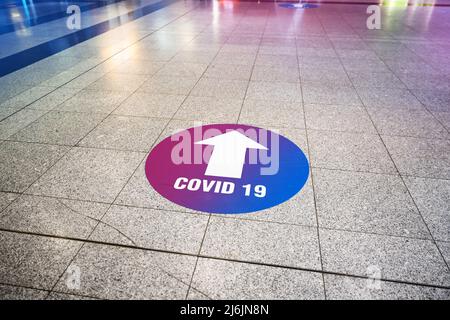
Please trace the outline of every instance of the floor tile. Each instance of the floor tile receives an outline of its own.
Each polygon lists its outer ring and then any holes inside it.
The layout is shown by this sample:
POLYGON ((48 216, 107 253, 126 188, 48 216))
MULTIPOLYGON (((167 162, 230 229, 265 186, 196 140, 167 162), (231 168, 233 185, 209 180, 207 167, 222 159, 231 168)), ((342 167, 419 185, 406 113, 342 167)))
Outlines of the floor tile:
POLYGON ((2 86, 2 91, 0 91, 0 103, 3 103, 23 92, 32 88, 32 86, 28 85, 19 85, 19 86, 13 83, 10 83, 6 81, 5 82, 1 82, 2 79, 0 79, 0 83, 2 86))
POLYGON ((343 56, 345 57, 341 57, 341 62, 345 69, 349 72, 367 72, 371 71, 382 72, 390 72, 390 70, 382 60, 378 59, 368 59, 360 58, 356 59, 351 57, 347 57, 343 56))
POLYGON ((405 177, 404 180, 412 196, 431 232, 435 240, 450 241, 450 180, 427 179, 421 178, 405 177))
POLYGON ((154 76, 143 83, 143 85, 139 88, 138 92, 154 93, 163 94, 187 95, 195 85, 198 79, 194 77, 179 77, 157 76, 159 77, 154 76))
POLYGON ((262 54, 272 54, 287 55, 291 55, 295 56, 296 54, 296 47, 294 46, 283 46, 279 45, 273 46, 264 45, 262 42, 259 48, 259 53, 262 54))
POLYGON ((415 109, 411 110, 403 109, 373 108, 368 108, 368 111, 375 126, 380 134, 390 135, 409 136, 429 138, 438 138, 445 139, 450 137, 450 135, 446 129, 426 110, 415 109))
POLYGON ((318 218, 320 227, 354 231, 421 238, 431 238, 427 228, 401 179, 397 176, 355 172, 346 172, 330 170, 313 169, 318 218))
POLYGON ((384 59, 384 61, 389 67, 393 72, 400 76, 406 76, 411 73, 434 74, 440 74, 435 70, 429 65, 425 63, 417 62, 413 61, 409 62, 395 59, 395 60, 384 59))
MULTIPOLYGON (((61 87, 61 88, 66 89, 76 89, 80 90, 88 87, 95 82, 105 76, 105 72, 103 72, 93 71, 93 70, 80 75, 69 82, 68 82, 61 87)), ((99 91, 99 88, 94 89, 99 91)))
POLYGON ((229 44, 225 43, 221 48, 221 52, 238 53, 256 54, 258 50, 259 45, 254 45, 246 44, 248 45, 242 44, 229 44))
POLYGON ((152 75, 156 73, 164 67, 165 63, 163 62, 158 62, 154 61, 150 62, 146 62, 139 60, 126 60, 114 66, 111 71, 115 73, 131 74, 138 75, 152 75))
POLYGON ((63 86, 68 83, 76 79, 79 77, 83 76, 82 71, 78 70, 67 69, 67 70, 61 72, 47 79, 41 83, 41 85, 58 87, 63 86))
POLYGON ((25 109, 11 115, 7 118, 0 122, 0 139, 6 139, 15 133, 19 131, 27 126, 39 118, 48 111, 36 110, 31 110, 25 109))
POLYGON ((406 88, 402 81, 391 72, 349 72, 349 76, 354 86, 358 88, 406 88))
POLYGON ((127 97, 128 93, 125 92, 111 91, 85 90, 80 91, 72 97, 67 100, 63 103, 55 108, 57 110, 74 112, 93 113, 104 113, 108 114, 118 107, 127 97))
POLYGON ((63 237, 86 239, 90 234, 108 208, 108 205, 99 203, 78 201, 45 197, 23 195, 7 208, 0 216, 0 227, 5 229, 17 231, 51 235, 63 237))
MULTIPOLYGON (((49 73, 41 67, 41 68, 32 65, 28 65, 5 76, 7 83, 13 85, 23 87, 30 86, 34 86, 44 81, 47 77, 51 77, 55 72, 49 70, 49 73)), ((19 46, 16 50, 19 50, 23 49, 23 46, 19 46)), ((11 52, 8 52, 7 55, 11 55, 11 52)), ((13 39, 5 39, 10 41, 13 39)), ((6 54, 2 54, 3 58, 6 54)), ((16 91, 17 94, 21 91, 16 91)), ((9 87, 7 91, 10 91, 9 87)))
POLYGON ((316 69, 313 67, 306 68, 301 68, 300 75, 302 84, 313 86, 320 86, 324 85, 342 87, 351 87, 352 84, 344 69, 342 68, 334 70, 322 69, 316 69))
POLYGON ((415 72, 416 73, 400 74, 399 76, 408 88, 413 89, 424 89, 433 90, 435 89, 450 90, 450 84, 449 86, 450 78, 448 75, 430 74, 415 72))
POLYGON ((30 142, 34 142, 65 145, 76 145, 82 138, 99 124, 103 120, 105 116, 101 114, 92 114, 74 113, 54 111, 49 112, 22 130, 10 137, 11 140, 30 142))
POLYGON ((325 286, 327 299, 334 300, 448 300, 450 297, 450 290, 430 287, 383 281, 378 281, 374 279, 368 279, 331 275, 325 275, 325 286))
POLYGON ((198 254, 208 220, 208 215, 199 215, 186 213, 120 206, 112 206, 103 219, 101 224, 97 228, 90 238, 92 240, 111 243, 116 243, 136 246, 146 248, 164 250, 194 254, 198 254))
POLYGON ((298 69, 294 68, 284 68, 267 66, 255 65, 252 72, 251 79, 253 81, 262 81, 273 82, 277 81, 286 82, 299 82, 300 80, 298 69))
POLYGON ((234 123, 237 121, 243 102, 242 100, 238 99, 219 98, 211 97, 203 97, 189 96, 183 103, 180 108, 174 116, 175 119, 186 119, 201 120, 210 123, 234 123))
POLYGON ((2 298, 2 300, 42 300, 48 295, 48 291, 32 289, 28 288, 13 286, 4 285, 0 285, 0 295, 2 298))
POLYGON ((265 100, 274 100, 278 102, 282 101, 297 102, 302 102, 302 95, 301 91, 300 84, 287 82, 272 82, 254 81, 250 81, 246 95, 246 99, 265 100))
POLYGON ((275 127, 304 128, 303 108, 301 102, 280 101, 272 100, 265 100, 245 99, 239 119, 239 123, 246 124, 254 124, 254 125, 275 127))
POLYGON ((29 89, 19 94, 0 104, 0 110, 5 108, 9 108, 15 111, 17 111, 25 107, 44 96, 48 94, 56 88, 52 87, 44 87, 37 86, 29 89))
POLYGON ((111 115, 107 118, 83 139, 78 146, 112 149, 146 152, 149 150, 161 132, 168 120, 144 118, 142 117, 131 117, 111 115))
MULTIPOLYGON (((209 299, 276 299, 288 300, 297 299, 323 299, 324 297, 322 276, 318 273, 296 270, 241 263, 220 260, 206 259, 201 258, 198 262, 191 286, 191 291, 196 291, 201 293, 209 299)), ((196 294, 190 292, 188 299, 192 298, 196 294)))
POLYGON ((27 106, 28 109, 41 110, 52 110, 62 103, 76 94, 80 89, 68 88, 59 88, 44 96, 38 100, 27 106))
POLYGON ((340 59, 336 58, 322 57, 304 57, 299 59, 299 66, 301 70, 305 68, 308 69, 314 69, 321 72, 334 71, 344 71, 340 59))
POLYGON ((118 73, 108 73, 108 74, 99 79, 88 86, 87 85, 87 89, 94 90, 106 90, 115 91, 132 92, 136 90, 147 80, 147 76, 143 75, 134 75, 118 73))
POLYGON ((448 242, 438 241, 437 244, 443 256, 447 263, 447 265, 450 265, 450 242, 448 242))
POLYGON ((363 102, 366 107, 383 108, 389 108, 396 109, 400 108, 413 109, 423 109, 422 105, 417 98, 413 95, 409 91, 405 89, 387 88, 357 88, 357 91, 363 102))
POLYGON ((328 38, 319 36, 297 36, 296 44, 297 44, 298 49, 303 48, 307 48, 326 49, 333 49, 331 41, 328 38))
POLYGON ((56 292, 51 292, 46 298, 46 300, 59 300, 57 301, 64 300, 95 300, 97 299, 85 296, 75 295, 67 294, 56 292))
POLYGON ((0 212, 1 212, 15 200, 19 195, 20 194, 14 193, 12 193, 0 192, 0 212))
POLYGON ((368 47, 366 43, 360 39, 351 39, 341 38, 343 39, 335 38, 330 38, 331 42, 332 42, 335 49, 359 50, 368 49, 368 47))
POLYGON ((262 29, 261 30, 262 25, 258 26, 254 24, 241 24, 234 29, 236 34, 231 35, 227 40, 226 43, 233 44, 259 45, 261 41, 262 29))
POLYGON ((450 112, 433 112, 433 114, 438 121, 450 132, 450 112))
POLYGON ((228 52, 222 52, 221 50, 215 58, 212 63, 215 64, 220 64, 241 65, 253 65, 253 64, 255 60, 255 53, 239 53, 239 55, 237 59, 236 53, 228 52))
POLYGON ((302 47, 298 47, 297 49, 297 53, 301 60, 302 59, 311 57, 330 58, 337 58, 337 54, 335 50, 331 48, 318 48, 302 47))
POLYGON ((341 231, 320 229, 320 236, 321 250, 324 270, 328 271, 361 276, 369 276, 376 270, 381 271, 381 279, 397 280, 424 284, 448 286, 450 282, 450 272, 434 243, 430 240, 415 239, 341 231))
POLYGON ((115 204, 141 207, 176 211, 187 212, 192 212, 192 210, 180 206, 170 201, 163 197, 152 188, 146 177, 145 170, 145 162, 141 163, 136 171, 125 186, 115 201, 115 204))
POLYGON ((56 146, 35 144, 16 142, 4 142, 0 144, 0 162, 2 165, 0 168, 0 189, 3 191, 22 192, 32 184, 37 179, 43 174, 69 150, 67 147, 56 146))
MULTIPOLYGON (((307 157, 309 152, 305 129, 295 128, 284 127, 285 128, 278 128, 277 127, 276 132, 281 135, 288 139, 298 146, 307 157)), ((310 161, 310 159, 307 160, 310 161)))
POLYGON ((171 118, 184 100, 185 96, 181 95, 161 94, 138 92, 132 95, 112 113, 119 115, 152 117, 167 118, 171 118))
POLYGON ((209 51, 189 51, 187 50, 181 51, 175 55, 171 61, 171 62, 175 62, 180 63, 178 62, 187 63, 208 64, 212 61, 217 53, 216 49, 213 50, 209 51))
POLYGON ((3 253, 0 256, 0 280, 2 284, 7 284, 31 287, 38 289, 51 289, 81 246, 81 242, 45 237, 0 231, 0 251, 3 253))
POLYGON ((281 67, 298 68, 298 60, 296 56, 288 55, 265 54, 258 54, 255 61, 255 66, 262 65, 260 66, 277 67, 281 67))
POLYGON ((402 175, 408 175, 424 177, 450 179, 450 141, 445 140, 405 137, 381 136, 397 168, 402 175))
POLYGON ((156 74, 157 78, 158 76, 185 77, 200 78, 207 68, 207 64, 192 63, 180 62, 173 62, 166 65, 159 70, 156 74))
POLYGON ((374 51, 370 50, 364 50, 366 49, 361 50, 361 48, 353 49, 336 48, 336 52, 339 57, 347 59, 375 61, 378 61, 379 59, 377 55, 374 51))
POLYGON ((302 85, 303 93, 304 104, 328 104, 357 105, 361 105, 361 103, 356 92, 353 88, 347 87, 340 87, 330 86, 320 85, 322 86, 315 85, 306 84, 302 85))
POLYGON ((12 115, 17 111, 13 108, 0 107, 0 121, 1 121, 6 118, 12 115))
POLYGON ((104 299, 184 299, 187 293, 190 278, 194 268, 196 258, 188 256, 162 253, 103 245, 91 244, 85 244, 82 249, 72 262, 69 267, 78 267, 82 275, 80 289, 72 289, 67 287, 64 278, 59 281, 55 289, 60 292, 79 294, 104 299))
POLYGON ((314 197, 310 180, 308 181, 304 187, 295 195, 290 199, 274 207, 259 211, 246 214, 227 214, 223 217, 233 217, 239 219, 264 221, 298 225, 305 226, 311 226, 316 227, 317 225, 314 201, 314 197))
POLYGON ((316 228, 255 221, 247 221, 228 218, 222 218, 212 216, 210 221, 202 247, 201 254, 206 256, 245 261, 313 269, 320 270, 321 268, 316 228), (237 233, 241 236, 236 237, 237 233))
POLYGON ((142 49, 141 54, 135 54, 134 59, 142 61, 151 62, 167 62, 173 58, 176 55, 177 51, 170 49, 158 48, 160 49, 156 48, 152 50, 143 50, 142 49))
POLYGON ((411 90, 415 97, 419 100, 425 105, 427 109, 437 112, 450 112, 450 90, 444 90, 432 89, 434 90, 426 89, 415 89, 411 90))
POLYGON ((252 72, 252 65, 240 65, 218 64, 214 64, 209 66, 204 75, 205 77, 210 78, 224 79, 235 80, 249 80, 252 72))
POLYGON ((344 132, 336 132, 309 130, 308 134, 310 142, 311 162, 314 167, 355 171, 362 171, 378 173, 396 173, 395 168, 381 140, 377 135, 369 134, 360 134, 344 132))
POLYGON ((104 150, 84 148, 74 148, 44 175, 29 189, 29 193, 37 195, 43 195, 68 198, 73 199, 94 201, 111 203, 115 198, 144 157, 143 153, 108 150, 104 150))
POLYGON ((242 99, 244 98, 247 86, 247 81, 239 80, 232 80, 209 78, 201 78, 190 94, 194 96, 211 97, 233 99, 242 99))
POLYGON ((309 104, 305 105, 306 123, 308 129, 320 130, 341 131, 360 133, 376 133, 375 127, 374 127, 370 118, 367 113, 363 108, 358 106, 336 105, 309 104))

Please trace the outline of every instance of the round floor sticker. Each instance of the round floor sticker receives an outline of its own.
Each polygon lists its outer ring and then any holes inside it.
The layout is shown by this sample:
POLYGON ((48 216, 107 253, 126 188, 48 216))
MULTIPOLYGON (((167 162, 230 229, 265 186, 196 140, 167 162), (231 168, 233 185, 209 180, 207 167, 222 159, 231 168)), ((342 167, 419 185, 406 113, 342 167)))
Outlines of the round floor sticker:
POLYGON ((231 124, 215 124, 195 127, 180 131, 166 138, 153 148, 147 159, 145 170, 147 178, 154 189, 165 198, 177 204, 194 210, 212 213, 248 213, 273 207, 289 199, 302 189, 309 176, 309 166, 306 156, 296 144, 276 132, 252 126, 231 124))

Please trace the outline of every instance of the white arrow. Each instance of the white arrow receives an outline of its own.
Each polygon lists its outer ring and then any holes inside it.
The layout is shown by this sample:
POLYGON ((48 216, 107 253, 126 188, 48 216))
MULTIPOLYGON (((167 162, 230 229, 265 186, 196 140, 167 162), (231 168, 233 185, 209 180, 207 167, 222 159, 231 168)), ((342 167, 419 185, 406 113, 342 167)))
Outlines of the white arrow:
POLYGON ((260 149, 267 150, 267 148, 237 131, 232 131, 210 138, 196 142, 194 144, 213 145, 214 147, 213 151, 209 160, 205 175, 212 176, 235 178, 241 178, 243 167, 245 161, 246 151, 248 148, 255 149, 260 149))

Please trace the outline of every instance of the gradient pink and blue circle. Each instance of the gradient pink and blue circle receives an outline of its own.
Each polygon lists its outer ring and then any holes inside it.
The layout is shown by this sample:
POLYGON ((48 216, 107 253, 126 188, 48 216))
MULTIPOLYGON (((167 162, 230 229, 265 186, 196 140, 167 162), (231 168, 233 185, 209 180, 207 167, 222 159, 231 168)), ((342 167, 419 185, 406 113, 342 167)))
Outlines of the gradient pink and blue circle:
MULTIPOLYGON (((198 211, 212 213, 233 214, 254 212, 275 206, 288 200, 301 190, 309 177, 309 165, 306 156, 296 144, 281 135, 265 130, 267 132, 277 136, 279 145, 278 170, 274 175, 261 175, 261 168, 270 166, 267 164, 252 164, 248 162, 249 153, 247 152, 241 179, 206 176, 205 173, 210 152, 200 164, 188 163, 175 164, 172 158, 172 149, 181 142, 168 137, 153 148, 147 159, 145 170, 147 178, 153 188, 165 198, 181 206, 198 211), (225 194, 212 192, 181 190, 175 189, 174 184, 178 177, 185 177, 189 179, 201 179, 233 182, 236 190, 231 194, 225 194), (246 196, 242 186, 248 184, 252 186, 263 185, 266 189, 266 195, 261 198, 252 195, 246 196)), ((232 130, 241 130, 245 131, 249 129, 266 130, 252 126, 232 124, 216 124, 187 129, 180 135, 193 137, 210 129, 216 129, 222 133, 232 130)), ((270 149, 273 137, 269 134, 267 139, 258 142, 269 149, 269 158, 274 151, 270 149)), ((190 146, 193 150, 200 147, 204 151, 208 146, 212 151, 213 146, 194 145, 196 139, 191 139, 190 146)))

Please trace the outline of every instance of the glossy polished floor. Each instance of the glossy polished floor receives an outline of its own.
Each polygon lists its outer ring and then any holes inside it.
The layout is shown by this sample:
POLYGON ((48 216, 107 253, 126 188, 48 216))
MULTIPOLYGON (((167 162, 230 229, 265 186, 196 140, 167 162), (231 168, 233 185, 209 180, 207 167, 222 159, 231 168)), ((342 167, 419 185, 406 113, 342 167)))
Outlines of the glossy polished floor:
POLYGON ((381 30, 367 29, 367 5, 357 1, 315 3, 317 8, 301 9, 284 8, 275 3, 224 1, 158 1, 146 0, 96 4, 89 1, 81 15, 82 30, 68 30, 60 9, 50 10, 52 16, 28 20, 22 16, 34 8, 11 4, 0 9, 0 125, 0 298, 51 299, 244 299, 450 299, 450 2, 385 1, 381 9, 381 30), (310 160, 311 174, 305 188, 293 199, 272 209, 243 215, 210 215, 191 211, 173 204, 154 192, 144 175, 144 161, 153 145, 176 130, 192 127, 199 123, 243 123, 277 130, 300 146, 310 160))

